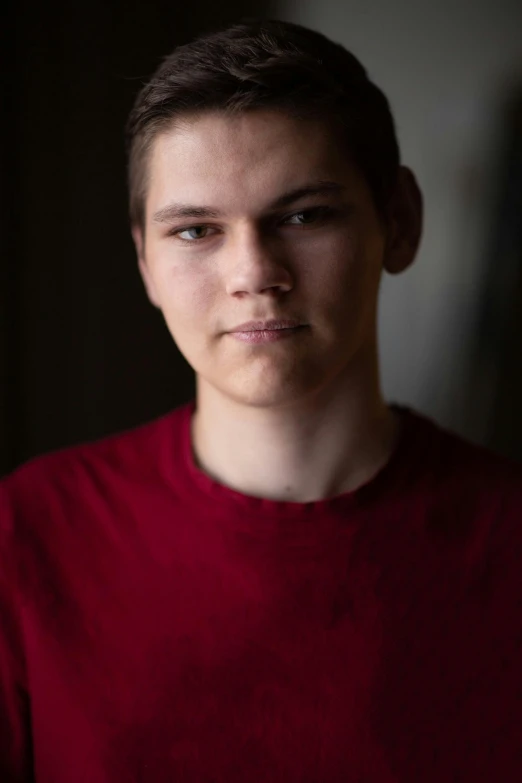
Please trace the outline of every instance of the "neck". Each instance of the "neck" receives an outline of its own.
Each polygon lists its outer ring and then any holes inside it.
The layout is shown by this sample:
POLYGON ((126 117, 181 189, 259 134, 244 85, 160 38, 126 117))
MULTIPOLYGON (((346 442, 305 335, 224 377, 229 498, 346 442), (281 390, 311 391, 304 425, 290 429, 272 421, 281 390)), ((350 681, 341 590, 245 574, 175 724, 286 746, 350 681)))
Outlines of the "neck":
POLYGON ((379 384, 377 362, 363 359, 364 367, 350 368, 330 386, 291 404, 276 407, 260 408, 240 404, 198 379, 196 411, 192 423, 192 438, 196 461, 201 469, 217 481, 243 494, 279 501, 308 502, 325 499, 355 489, 370 480, 386 463, 394 450, 399 430, 397 417, 382 400, 379 384))

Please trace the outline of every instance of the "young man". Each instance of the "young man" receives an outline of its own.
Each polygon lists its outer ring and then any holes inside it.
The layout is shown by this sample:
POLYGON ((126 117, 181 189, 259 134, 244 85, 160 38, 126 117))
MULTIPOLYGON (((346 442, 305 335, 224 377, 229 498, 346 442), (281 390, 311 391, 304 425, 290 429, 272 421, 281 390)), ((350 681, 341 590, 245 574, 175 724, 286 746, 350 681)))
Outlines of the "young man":
POLYGON ((4 783, 218 783, 422 783, 522 781, 522 483, 520 467, 462 440, 411 410, 385 402, 380 391, 376 339, 376 307, 381 274, 404 271, 413 262, 421 233, 421 198, 413 174, 401 165, 387 101, 352 55, 316 32, 286 23, 250 20, 177 48, 140 93, 129 122, 129 175, 132 230, 146 290, 197 376, 197 400, 133 431, 34 459, 4 480, 1 497, 0 780, 4 783))

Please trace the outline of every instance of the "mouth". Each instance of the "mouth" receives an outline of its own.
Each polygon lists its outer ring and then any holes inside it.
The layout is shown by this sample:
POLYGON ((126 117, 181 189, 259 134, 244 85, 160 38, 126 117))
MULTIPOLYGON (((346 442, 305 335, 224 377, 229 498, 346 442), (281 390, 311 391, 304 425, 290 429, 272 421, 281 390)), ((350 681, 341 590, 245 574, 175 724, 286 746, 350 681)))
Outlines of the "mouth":
POLYGON ((289 338, 301 332, 307 328, 307 325, 294 320, 277 320, 273 319, 268 321, 253 321, 247 322, 235 328, 229 332, 230 336, 243 342, 258 344, 278 341, 289 338))

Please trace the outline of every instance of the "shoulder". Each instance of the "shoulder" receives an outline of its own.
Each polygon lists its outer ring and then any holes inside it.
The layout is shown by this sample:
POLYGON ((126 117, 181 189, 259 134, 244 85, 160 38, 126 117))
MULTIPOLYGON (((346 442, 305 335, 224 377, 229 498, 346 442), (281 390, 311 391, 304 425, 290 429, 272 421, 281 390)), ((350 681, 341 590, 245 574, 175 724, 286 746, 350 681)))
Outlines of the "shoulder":
POLYGON ((474 442, 439 424, 430 418, 415 411, 409 410, 410 426, 418 445, 416 450, 432 477, 434 484, 444 486, 448 491, 453 490, 457 493, 472 493, 483 498, 520 497, 522 490, 522 464, 474 442))
POLYGON ((32 458, 9 474, 0 481, 0 503, 4 512, 9 505, 14 511, 29 509, 34 512, 60 500, 71 501, 90 492, 103 491, 114 484, 131 484, 149 480, 158 475, 168 449, 175 451, 182 425, 188 414, 189 405, 185 405, 144 424, 95 440, 60 449, 32 458))
POLYGON ((477 444, 419 414, 410 411, 417 446, 414 451, 418 460, 416 471, 418 481, 413 493, 426 525, 434 535, 443 538, 447 536, 463 543, 473 541, 476 552, 488 550, 492 556, 497 551, 499 565, 512 564, 511 572, 518 574, 522 557, 522 465, 483 446, 477 444))
POLYGON ((409 481, 404 493, 405 500, 414 511, 416 529, 421 529, 438 555, 449 557, 444 562, 449 564, 457 562, 463 574, 480 582, 491 599, 496 595, 497 605, 504 607, 517 616, 516 623, 520 623, 519 611, 521 590, 520 569, 522 561, 522 465, 483 446, 477 444, 413 411, 409 411, 411 438, 410 463, 407 470, 409 481))
POLYGON ((133 429, 90 442, 59 450, 36 457, 19 467, 0 482, 0 579, 26 601, 36 603, 52 584, 64 594, 74 583, 80 593, 82 580, 87 579, 86 567, 91 575, 103 566, 112 551, 129 535, 139 548, 140 530, 150 522, 152 513, 171 502, 170 475, 176 463, 175 455, 168 464, 166 455, 174 453, 186 410, 181 408, 133 429))
POLYGON ((0 570, 7 574, 11 583, 36 584, 43 574, 60 573, 64 563, 81 564, 85 562, 87 551, 97 560, 120 537, 122 529, 136 529, 150 514, 150 509, 161 505, 161 497, 171 497, 169 480, 176 463, 176 443, 187 415, 186 405, 145 424, 95 441, 80 444, 35 457, 19 467, 0 482, 0 570))

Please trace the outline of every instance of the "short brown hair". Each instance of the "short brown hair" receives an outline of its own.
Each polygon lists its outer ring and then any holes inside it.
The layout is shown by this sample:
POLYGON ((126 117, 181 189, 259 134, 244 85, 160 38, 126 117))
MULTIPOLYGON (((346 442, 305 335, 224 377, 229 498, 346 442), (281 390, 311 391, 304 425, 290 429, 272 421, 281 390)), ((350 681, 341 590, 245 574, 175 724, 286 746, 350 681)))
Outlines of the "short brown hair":
POLYGON ((400 158, 394 123, 388 102, 381 90, 371 82, 364 67, 347 49, 318 32, 290 22, 245 18, 238 23, 204 35, 176 49, 165 58, 150 80, 139 92, 126 126, 130 212, 131 224, 143 227, 147 179, 147 161, 154 137, 184 115, 216 110, 228 115, 263 108, 275 108, 302 119, 318 119, 332 123, 341 130, 351 155, 365 176, 372 192, 377 209, 383 213, 395 187, 400 158))

